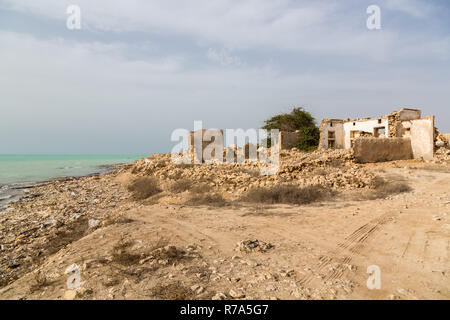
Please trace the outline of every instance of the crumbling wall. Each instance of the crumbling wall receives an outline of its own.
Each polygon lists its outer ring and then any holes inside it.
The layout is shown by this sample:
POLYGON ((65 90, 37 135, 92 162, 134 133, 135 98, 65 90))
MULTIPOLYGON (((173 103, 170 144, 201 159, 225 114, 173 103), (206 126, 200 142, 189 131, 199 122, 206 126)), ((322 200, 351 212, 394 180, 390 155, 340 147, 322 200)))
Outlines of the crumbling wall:
POLYGON ((398 137, 402 137, 409 136, 409 132, 406 131, 405 122, 407 125, 410 121, 420 119, 421 115, 421 111, 417 109, 410 109, 405 108, 395 111, 388 115, 389 138, 398 137))
MULTIPOLYGON (((352 141, 356 141, 355 137, 352 136, 352 132, 356 132, 361 131, 361 132, 370 133, 374 135, 375 129, 380 128, 384 128, 385 132, 384 137, 390 136, 389 122, 387 117, 380 118, 359 120, 353 120, 347 121, 343 124, 344 128, 345 136, 344 145, 345 149, 350 149, 352 146, 352 141)), ((358 133, 358 136, 364 136, 365 134, 358 133)))
POLYGON ((279 134, 279 138, 278 142, 279 144, 280 150, 284 150, 291 149, 299 139, 299 132, 294 132, 280 131, 279 134))
POLYGON ((319 128, 320 132, 319 149, 328 149, 329 147, 330 136, 329 132, 333 132, 334 140, 334 149, 340 149, 344 148, 344 135, 343 120, 337 119, 323 119, 319 128))
POLYGON ((417 159, 423 158, 425 160, 432 160, 434 156, 434 133, 435 135, 434 126, 434 116, 429 116, 422 119, 412 120, 410 130, 411 144, 414 158, 417 159))
POLYGON ((411 145, 411 139, 407 138, 392 138, 388 139, 372 138, 359 138, 354 140, 353 152, 354 152, 355 161, 361 163, 369 163, 411 159, 413 156, 411 145))
POLYGON ((410 109, 404 108, 398 111, 399 116, 399 120, 402 121, 416 120, 421 118, 421 111, 417 109, 410 109))
POLYGON ((222 156, 222 152, 224 145, 224 141, 223 130, 213 129, 204 129, 200 130, 194 131, 189 132, 188 143, 188 151, 190 152, 194 162, 197 163, 216 159, 220 160, 222 156), (197 147, 195 143, 196 138, 199 142, 197 147), (221 150, 217 153, 217 157, 215 150, 221 150))
POLYGON ((444 138, 441 140, 445 141, 443 142, 446 143, 447 146, 450 147, 450 133, 446 133, 448 134, 442 134, 440 135, 444 138))

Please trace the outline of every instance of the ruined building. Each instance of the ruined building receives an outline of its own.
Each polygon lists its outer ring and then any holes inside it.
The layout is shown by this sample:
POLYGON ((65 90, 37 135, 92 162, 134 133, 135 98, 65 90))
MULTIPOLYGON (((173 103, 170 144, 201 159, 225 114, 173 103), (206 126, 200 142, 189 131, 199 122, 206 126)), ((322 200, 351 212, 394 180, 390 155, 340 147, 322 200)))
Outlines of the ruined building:
POLYGON ((436 134, 434 124, 434 116, 428 116, 421 119, 421 111, 416 109, 408 109, 404 108, 387 115, 376 118, 365 118, 352 120, 348 119, 323 119, 320 128, 320 139, 319 148, 324 149, 349 149, 353 148, 356 159, 362 162, 371 162, 410 159, 410 158, 429 160, 433 158, 434 152, 436 134))

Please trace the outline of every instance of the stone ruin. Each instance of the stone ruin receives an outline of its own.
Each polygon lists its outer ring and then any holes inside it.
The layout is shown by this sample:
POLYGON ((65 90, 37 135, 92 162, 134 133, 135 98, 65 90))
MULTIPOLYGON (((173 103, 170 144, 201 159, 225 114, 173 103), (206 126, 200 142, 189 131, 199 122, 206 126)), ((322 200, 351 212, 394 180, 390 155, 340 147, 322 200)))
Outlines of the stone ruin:
POLYGON ((448 139, 443 135, 439 134, 434 124, 435 120, 435 116, 427 116, 421 119, 421 111, 417 109, 412 109, 404 108, 387 115, 378 118, 344 119, 323 119, 320 126, 320 136, 319 149, 353 149, 356 161, 361 163, 410 159, 418 159, 431 160, 434 156, 435 149, 440 146, 448 145, 448 139))
MULTIPOLYGON (((189 155, 191 159, 191 163, 212 162, 220 161, 221 155, 223 161, 227 161, 227 156, 231 162, 236 162, 240 156, 242 160, 249 160, 253 159, 252 155, 257 157, 262 152, 266 152, 270 154, 269 148, 265 148, 252 143, 245 143, 241 148, 234 144, 224 147, 224 133, 222 129, 200 129, 202 130, 190 131, 188 137, 188 147, 186 151, 189 155)), ((280 131, 274 140, 278 147, 278 150, 288 150, 292 148, 297 141, 299 133, 298 131, 294 132, 280 131)))

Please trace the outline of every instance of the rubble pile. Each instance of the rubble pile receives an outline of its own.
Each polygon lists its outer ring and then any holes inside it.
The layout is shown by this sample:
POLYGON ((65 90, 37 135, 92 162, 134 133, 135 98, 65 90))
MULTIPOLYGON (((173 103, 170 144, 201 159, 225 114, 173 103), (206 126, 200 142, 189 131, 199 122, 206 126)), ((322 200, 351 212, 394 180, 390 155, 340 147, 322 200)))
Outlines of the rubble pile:
POLYGON ((139 160, 131 169, 131 173, 140 176, 152 175, 160 180, 169 183, 181 179, 188 179, 194 183, 205 184, 215 192, 227 192, 239 195, 253 187, 266 187, 279 184, 296 184, 300 186, 319 185, 327 188, 338 189, 370 188, 375 175, 366 170, 361 166, 353 162, 353 157, 351 151, 343 150, 320 150, 308 153, 293 149, 280 151, 280 165, 275 175, 261 175, 261 165, 252 163, 247 160, 241 164, 182 164, 178 165, 172 162, 170 154, 156 154, 146 159, 139 160))
POLYGON ((265 252, 275 247, 271 244, 263 241, 257 240, 244 240, 246 241, 241 241, 237 243, 236 251, 247 252, 245 253, 258 252, 265 252))

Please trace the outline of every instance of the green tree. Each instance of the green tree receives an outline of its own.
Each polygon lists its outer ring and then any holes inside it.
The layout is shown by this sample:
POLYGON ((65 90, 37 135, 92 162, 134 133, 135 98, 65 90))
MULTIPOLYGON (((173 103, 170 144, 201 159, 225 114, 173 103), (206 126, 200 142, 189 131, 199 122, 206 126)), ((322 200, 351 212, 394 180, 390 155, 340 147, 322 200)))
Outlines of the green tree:
MULTIPOLYGON (((262 128, 267 130, 276 129, 283 131, 293 132, 298 130, 299 135, 297 141, 294 146, 299 149, 305 151, 311 151, 317 149, 320 135, 316 122, 313 116, 302 107, 294 107, 290 113, 285 113, 274 116, 269 119, 264 121, 264 125, 262 128)), ((269 136, 267 143, 269 148, 271 144, 271 140, 269 136)))

